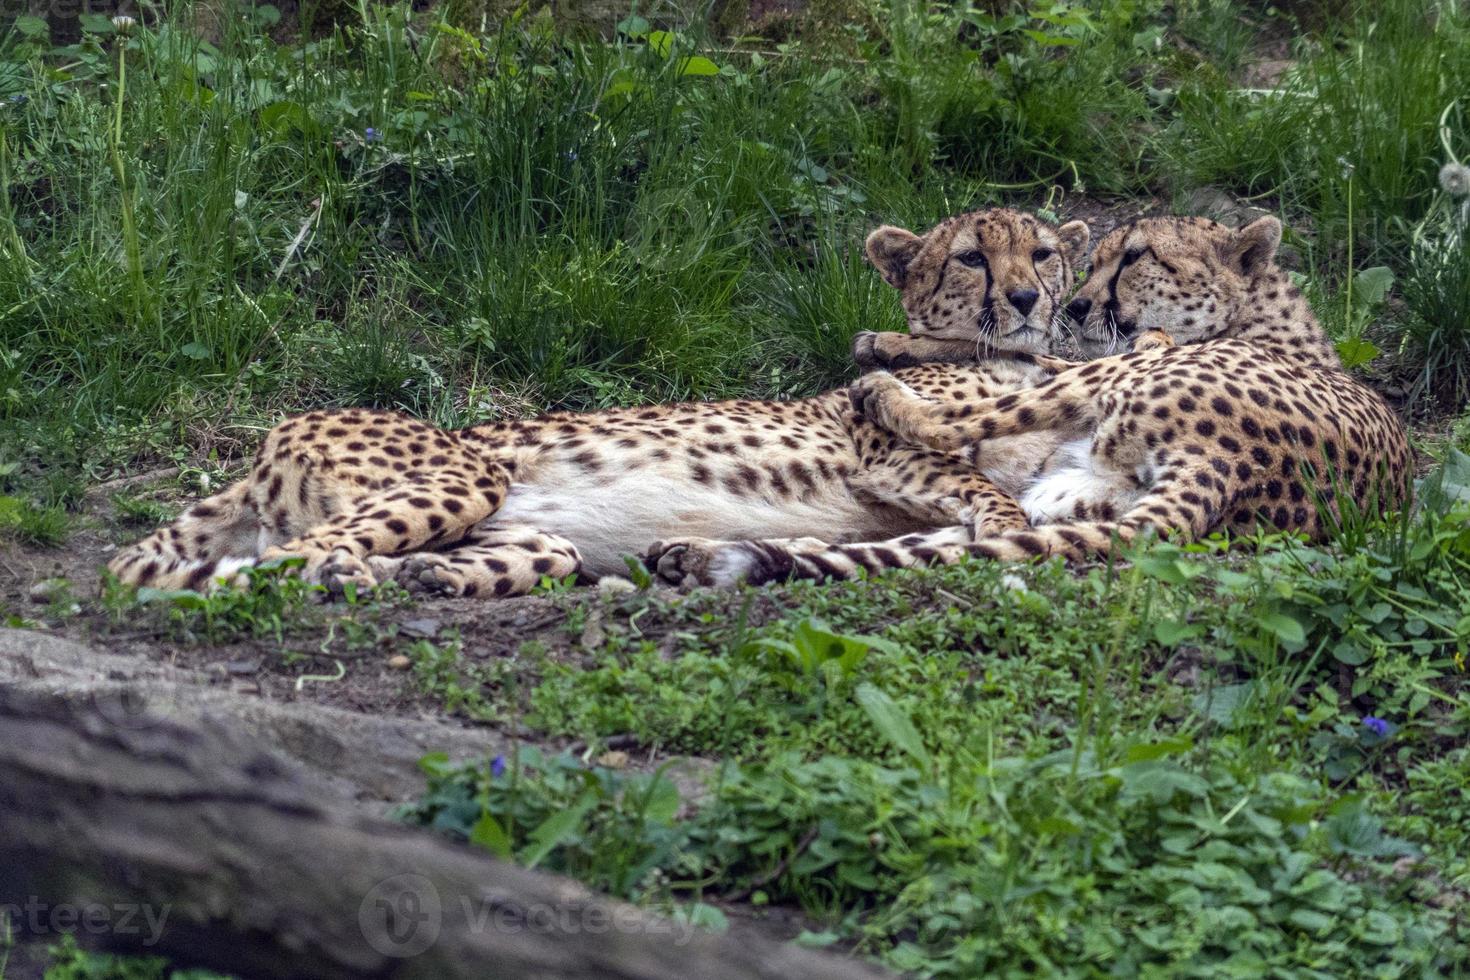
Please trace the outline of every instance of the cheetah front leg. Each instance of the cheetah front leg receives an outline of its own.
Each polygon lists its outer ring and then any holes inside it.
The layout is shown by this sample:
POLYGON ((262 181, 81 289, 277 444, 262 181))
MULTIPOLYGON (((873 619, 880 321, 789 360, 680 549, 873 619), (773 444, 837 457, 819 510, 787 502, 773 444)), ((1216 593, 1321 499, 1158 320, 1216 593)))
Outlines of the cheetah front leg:
POLYGON ((979 361, 980 350, 978 341, 943 340, 890 331, 881 332, 865 331, 854 335, 851 346, 851 354, 855 364, 863 371, 879 369, 893 370, 925 363, 942 363, 969 364, 979 361))
MULTIPOLYGON (((939 339, 889 331, 881 332, 865 331, 854 335, 851 346, 851 357, 861 371, 886 370, 891 371, 927 363, 975 364, 991 355, 978 338, 971 340, 939 339)), ((1062 358, 1040 354, 1025 354, 1024 358, 1055 374, 1078 365, 1062 358)))
POLYGON ((853 407, 868 421, 910 443, 945 452, 956 452, 970 444, 1044 429, 1077 434, 1088 432, 1096 423, 1099 414, 1092 379, 1080 377, 1089 369, 1085 366, 1032 389, 968 403, 941 403, 922 396, 891 374, 876 371, 859 379, 849 388, 853 407))
POLYGON ((370 589, 378 582, 367 562, 372 555, 400 555, 433 545, 458 541, 499 507, 509 489, 509 473, 501 462, 486 461, 482 470, 471 472, 454 466, 412 476, 393 489, 368 493, 354 500, 347 509, 295 539, 266 550, 261 561, 297 556, 306 558, 303 574, 308 581, 324 585, 333 593, 341 593, 349 582, 357 589, 370 589))
POLYGON ((1030 526, 1017 501, 976 470, 970 462, 957 455, 897 443, 885 435, 880 437, 890 444, 874 454, 875 459, 851 480, 854 490, 873 502, 895 508, 920 521, 939 526, 962 525, 981 535, 997 534, 1030 526))
POLYGON ((545 578, 562 579, 581 571, 582 559, 575 545, 568 539, 529 527, 508 525, 478 525, 451 547, 434 551, 422 551, 396 557, 373 556, 368 562, 378 581, 395 580, 409 591, 426 595, 470 597, 479 596, 509 597, 527 594, 545 578))

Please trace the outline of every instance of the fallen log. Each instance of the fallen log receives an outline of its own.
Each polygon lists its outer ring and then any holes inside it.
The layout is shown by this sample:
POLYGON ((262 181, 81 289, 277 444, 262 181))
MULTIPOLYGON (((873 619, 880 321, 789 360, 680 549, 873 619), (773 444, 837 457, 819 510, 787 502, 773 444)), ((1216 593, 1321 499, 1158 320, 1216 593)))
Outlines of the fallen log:
POLYGON ((365 816, 330 794, 318 794, 296 765, 263 748, 237 726, 214 718, 119 725, 105 705, 0 684, 0 913, 22 937, 73 931, 85 945, 112 951, 166 956, 176 962, 255 978, 669 978, 862 978, 882 975, 862 963, 749 937, 713 935, 595 895, 573 882, 519 868, 426 832, 365 816))

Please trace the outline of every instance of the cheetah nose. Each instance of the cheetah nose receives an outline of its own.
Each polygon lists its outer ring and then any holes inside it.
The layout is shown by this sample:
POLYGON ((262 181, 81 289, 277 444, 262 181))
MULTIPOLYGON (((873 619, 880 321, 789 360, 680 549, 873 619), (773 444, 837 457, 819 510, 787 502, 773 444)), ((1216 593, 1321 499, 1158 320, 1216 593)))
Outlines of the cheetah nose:
POLYGON ((1024 316, 1028 315, 1035 305, 1039 297, 1038 291, 1034 289, 1023 289, 1007 293, 1007 298, 1010 303, 1018 312, 1024 316))
POLYGON ((1092 300, 1083 297, 1079 297, 1072 300, 1066 307, 1067 314, 1076 322, 1080 324, 1084 321, 1092 305, 1092 300))

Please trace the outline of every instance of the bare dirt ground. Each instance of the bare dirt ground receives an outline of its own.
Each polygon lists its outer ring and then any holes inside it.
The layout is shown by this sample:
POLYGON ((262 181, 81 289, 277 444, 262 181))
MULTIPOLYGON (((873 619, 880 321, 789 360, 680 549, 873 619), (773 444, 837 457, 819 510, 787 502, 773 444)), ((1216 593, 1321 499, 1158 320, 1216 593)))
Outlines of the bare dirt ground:
MULTIPOLYGON (((425 638, 438 644, 457 637, 461 657, 513 671, 523 643, 535 640, 544 655, 594 670, 599 630, 628 628, 614 621, 618 609, 589 588, 559 596, 490 600, 426 600, 375 604, 350 616, 341 604, 307 607, 282 638, 231 633, 216 643, 180 632, 163 609, 109 613, 101 608, 101 567, 118 544, 138 536, 139 530, 119 528, 112 505, 94 495, 79 519, 79 528, 61 548, 6 545, 0 552, 0 614, 19 619, 21 628, 0 628, 0 685, 30 686, 104 707, 124 725, 146 724, 156 715, 193 720, 221 718, 243 726, 269 748, 310 772, 323 793, 341 797, 374 814, 385 814, 422 793, 426 782, 417 762, 426 754, 443 751, 456 761, 482 760, 509 752, 514 742, 555 753, 569 748, 595 759, 602 749, 526 731, 512 720, 485 723, 450 714, 403 663, 403 651, 425 638), (585 609, 586 625, 569 631, 568 616, 585 609), (355 639, 345 637, 344 619, 362 624, 355 639)), ((794 910, 724 905, 733 930, 787 941, 814 924, 794 910)), ((697 805, 712 761, 684 758, 667 770, 688 805, 697 805)), ((47 962, 43 942, 14 948, 6 978, 39 978, 47 962)), ((615 765, 648 772, 670 761, 668 755, 624 740, 615 765)), ((659 603, 638 618, 638 630, 653 638, 676 628, 659 603)), ((131 488, 157 499, 183 502, 170 476, 158 486, 131 488)), ((681 598, 669 592, 670 607, 681 598)))

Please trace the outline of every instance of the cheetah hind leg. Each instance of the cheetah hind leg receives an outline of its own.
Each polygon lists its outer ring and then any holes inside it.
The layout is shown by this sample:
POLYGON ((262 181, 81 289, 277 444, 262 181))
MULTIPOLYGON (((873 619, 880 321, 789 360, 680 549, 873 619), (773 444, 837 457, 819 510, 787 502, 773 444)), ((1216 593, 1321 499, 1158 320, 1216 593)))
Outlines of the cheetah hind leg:
POLYGON ((527 594, 545 578, 562 579, 581 571, 581 557, 574 544, 565 538, 526 527, 502 526, 475 530, 461 542, 443 550, 420 552, 394 558, 373 558, 368 561, 380 582, 392 578, 411 592, 436 596, 505 597, 527 594))
POLYGON ((583 562, 575 545, 566 538, 523 526, 477 526, 459 542, 441 550, 416 552, 399 557, 370 557, 369 564, 378 581, 395 580, 410 592, 434 596, 487 597, 507 597, 527 594, 545 578, 562 579, 579 572, 583 562))
POLYGON ((324 585, 330 594, 344 593, 350 584, 355 590, 370 590, 379 582, 369 565, 370 557, 402 555, 436 544, 457 542, 499 507, 509 487, 509 476, 502 464, 490 463, 484 471, 474 472, 446 468, 419 476, 391 490, 367 494, 354 501, 349 508, 294 540, 267 549, 261 557, 262 562, 294 556, 305 557, 303 576, 310 582, 324 585), (489 478, 489 486, 475 486, 489 478))

